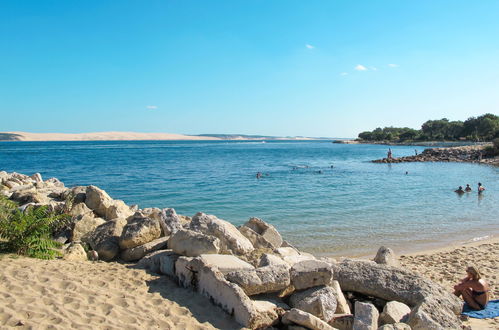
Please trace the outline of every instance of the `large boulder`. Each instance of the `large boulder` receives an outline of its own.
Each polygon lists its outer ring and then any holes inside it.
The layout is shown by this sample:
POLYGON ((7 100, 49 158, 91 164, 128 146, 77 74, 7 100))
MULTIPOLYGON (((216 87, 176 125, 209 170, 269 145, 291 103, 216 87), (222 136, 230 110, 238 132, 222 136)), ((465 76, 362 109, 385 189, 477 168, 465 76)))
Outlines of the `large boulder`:
POLYGON ((379 312, 373 304, 360 302, 356 300, 354 309, 355 309, 354 321, 353 326, 353 330, 374 330, 378 328, 378 322, 379 312))
POLYGON ((84 261, 88 260, 86 252, 81 244, 71 244, 64 252, 63 260, 74 261, 84 261))
POLYGON ((378 264, 369 261, 351 260, 346 259, 342 262, 333 265, 335 278, 343 290, 358 292, 366 295, 373 296, 389 301, 398 301, 406 304, 412 308, 408 323, 414 328, 413 324, 428 324, 434 322, 441 327, 452 327, 457 325, 459 321, 456 315, 460 314, 462 307, 462 301, 439 285, 433 282, 404 269, 378 264))
POLYGON ((330 286, 334 289, 334 293, 337 301, 337 305, 336 314, 350 314, 351 312, 350 306, 345 298, 345 297, 338 282, 339 281, 333 280, 330 286))
POLYGON ((74 217, 89 215, 93 216, 93 211, 89 208, 87 207, 85 203, 78 203, 72 205, 71 209, 68 214, 74 217))
POLYGON ((239 230, 252 242, 255 248, 265 248, 269 247, 275 249, 281 247, 283 241, 281 236, 279 232, 275 228, 275 227, 258 218, 250 218, 239 230))
POLYGON ((326 262, 317 260, 307 260, 296 263, 292 266, 290 272, 291 280, 291 284, 298 290, 306 289, 311 287, 323 285, 329 285, 331 282, 333 274, 332 268, 330 264, 326 262))
POLYGON ((148 269, 152 272, 169 276, 176 279, 176 274, 175 265, 179 257, 179 255, 175 253, 171 250, 159 250, 151 253, 142 258, 137 264, 137 267, 148 269))
POLYGON ((352 330, 353 326, 354 319, 354 315, 350 314, 335 314, 333 318, 333 319, 328 322, 331 326, 339 330, 352 330))
POLYGON ((90 234, 99 226, 107 222, 101 218, 94 218, 93 214, 89 213, 77 218, 74 223, 74 228, 73 228, 71 240, 74 241, 87 241, 90 234))
POLYGON ((254 267, 250 264, 232 255, 212 254, 203 254, 199 256, 205 264, 211 267, 215 267, 221 272, 225 275, 225 274, 236 271, 254 270, 254 267))
POLYGON ((313 315, 304 311, 294 308, 286 312, 282 317, 282 323, 290 325, 297 324, 313 330, 335 330, 332 326, 313 315))
POLYGON ((124 218, 128 218, 134 214, 135 208, 131 207, 127 205, 121 200, 113 200, 109 206, 107 208, 105 212, 105 219, 124 218))
POLYGON ((243 270, 230 272, 226 275, 226 279, 231 282, 239 285, 248 296, 264 293, 281 291, 289 286, 290 282, 290 277, 288 268, 284 266, 266 266, 251 270, 243 270))
POLYGON ((103 190, 95 186, 91 185, 86 188, 86 193, 85 204, 96 213, 99 217, 106 217, 106 213, 108 208, 113 204, 113 199, 103 190))
POLYGON ((336 294, 334 288, 327 286, 318 286, 302 291, 294 293, 290 298, 289 302, 291 307, 297 308, 301 310, 309 313, 327 322, 329 322, 334 316, 337 306, 336 294))
POLYGON ((203 213, 197 213, 192 219, 190 225, 190 229, 208 235, 216 237, 220 240, 220 246, 222 254, 230 254, 243 255, 252 252, 254 248, 251 242, 239 232, 235 226, 228 222, 220 219, 212 215, 207 215, 203 213))
POLYGON ((270 266, 274 266, 279 265, 287 267, 288 269, 290 268, 289 264, 276 255, 265 253, 261 255, 259 262, 259 267, 270 266))
POLYGON ((188 256, 193 257, 199 256, 203 254, 218 254, 220 251, 220 241, 218 238, 193 231, 189 230, 179 230, 170 237, 168 245, 174 252, 180 255, 188 256))
POLYGON ((121 259, 125 261, 134 261, 138 260, 142 258, 148 254, 154 251, 166 248, 169 237, 161 237, 145 244, 131 248, 123 250, 120 255, 121 259))
POLYGON ((123 230, 119 243, 122 249, 128 249, 143 245, 161 237, 161 228, 160 224, 158 220, 146 217, 136 216, 127 223, 123 230))
POLYGON ((160 224, 165 236, 167 236, 171 235, 182 228, 182 222, 180 217, 178 216, 173 208, 166 208, 160 211, 160 224))
POLYGON ((374 259, 375 262, 379 264, 385 264, 389 266, 399 267, 399 262, 397 257, 392 249, 387 247, 381 246, 378 250, 376 255, 374 259))
POLYGON ((268 327, 278 322, 280 313, 280 307, 267 301, 252 301, 239 286, 226 280, 221 272, 217 269, 205 264, 201 258, 193 258, 179 257, 176 263, 176 273, 181 284, 194 287, 197 291, 210 299, 228 313, 232 315, 236 321, 245 327, 253 329, 264 328, 268 327))
POLYGON ((385 324, 391 324, 401 322, 406 322, 407 319, 411 311, 410 307, 403 303, 395 301, 390 301, 384 306, 383 311, 380 315, 380 324, 384 325, 385 324))
POLYGON ((118 255, 120 251, 119 240, 124 228, 127 223, 126 219, 121 218, 117 218, 106 222, 96 228, 89 236, 86 240, 89 243, 93 250, 97 251, 100 259, 106 261, 112 260, 114 258, 118 255))
POLYGON ((411 330, 411 327, 407 324, 399 322, 399 323, 390 324, 386 324, 379 327, 378 330, 411 330))

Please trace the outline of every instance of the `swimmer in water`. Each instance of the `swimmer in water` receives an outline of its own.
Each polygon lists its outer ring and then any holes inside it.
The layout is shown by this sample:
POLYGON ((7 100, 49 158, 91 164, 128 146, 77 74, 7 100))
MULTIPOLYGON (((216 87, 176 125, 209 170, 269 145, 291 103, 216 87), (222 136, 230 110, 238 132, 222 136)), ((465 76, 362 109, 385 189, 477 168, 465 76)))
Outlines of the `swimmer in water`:
POLYGON ((256 175, 256 178, 259 179, 262 177, 262 173, 260 172, 259 171, 256 175))
POLYGON ((464 194, 464 190, 463 190, 462 186, 458 186, 460 187, 456 190, 454 191, 459 194, 464 194))
POLYGON ((467 184, 465 190, 467 192, 471 192, 472 190, 472 189, 469 184, 467 184))

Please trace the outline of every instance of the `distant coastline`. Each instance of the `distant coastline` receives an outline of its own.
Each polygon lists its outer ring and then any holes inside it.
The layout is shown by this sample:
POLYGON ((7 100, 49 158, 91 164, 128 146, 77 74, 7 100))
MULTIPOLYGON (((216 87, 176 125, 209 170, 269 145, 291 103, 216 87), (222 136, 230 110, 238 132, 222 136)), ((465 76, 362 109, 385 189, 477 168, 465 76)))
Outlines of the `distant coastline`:
POLYGON ((194 140, 202 141, 231 140, 317 140, 321 140, 325 138, 296 137, 280 137, 253 135, 223 134, 184 135, 183 134, 161 133, 118 132, 107 132, 77 133, 73 134, 69 133, 41 133, 19 132, 0 132, 0 141, 120 141, 128 141, 163 140, 183 140, 187 141, 194 140))

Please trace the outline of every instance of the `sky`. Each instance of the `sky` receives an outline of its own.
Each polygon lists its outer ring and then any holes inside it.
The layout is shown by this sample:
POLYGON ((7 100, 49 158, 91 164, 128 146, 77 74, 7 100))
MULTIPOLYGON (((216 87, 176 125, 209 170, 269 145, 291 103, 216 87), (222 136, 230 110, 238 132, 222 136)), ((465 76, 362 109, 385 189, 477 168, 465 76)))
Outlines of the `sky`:
POLYGON ((0 131, 55 132, 71 133, 113 131, 158 132, 188 134, 254 134, 278 136, 356 137, 359 132, 385 126, 403 126, 418 128, 428 119, 463 120, 486 113, 499 114, 499 1, 421 0, 416 1, 264 0, 90 0, 82 1, 52 0, 0 0, 0 131))

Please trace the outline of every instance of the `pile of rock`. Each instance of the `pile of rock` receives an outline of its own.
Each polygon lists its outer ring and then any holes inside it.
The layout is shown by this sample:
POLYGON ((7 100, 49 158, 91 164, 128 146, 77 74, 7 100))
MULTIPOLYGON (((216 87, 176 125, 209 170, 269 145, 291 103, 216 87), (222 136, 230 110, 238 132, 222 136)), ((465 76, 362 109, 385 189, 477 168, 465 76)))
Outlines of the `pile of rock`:
POLYGON ((487 153, 487 145, 480 145, 478 146, 466 146, 442 148, 435 148, 425 149, 421 154, 410 156, 395 158, 385 158, 372 161, 375 163, 391 163, 414 162, 478 162, 494 164, 498 160, 487 153))
POLYGON ((190 218, 176 214, 174 209, 138 208, 113 199, 104 191, 94 186, 67 188, 55 178, 44 181, 38 173, 30 177, 15 173, 0 172, 0 189, 2 193, 21 204, 20 209, 47 205, 55 210, 66 210, 73 218, 71 227, 56 238, 67 245, 65 259, 87 259, 83 245, 91 246, 90 257, 108 261, 118 258, 127 261, 138 261, 138 266, 173 278, 181 285, 208 297, 233 317, 243 326, 254 329, 274 326, 290 329, 422 329, 461 328, 456 314, 460 313, 461 302, 438 285, 399 267, 392 250, 381 248, 374 261, 346 260, 339 263, 330 258, 316 259, 313 255, 299 251, 284 240, 273 226, 257 218, 252 218, 239 228, 215 216, 199 213, 190 218))

